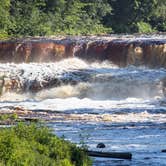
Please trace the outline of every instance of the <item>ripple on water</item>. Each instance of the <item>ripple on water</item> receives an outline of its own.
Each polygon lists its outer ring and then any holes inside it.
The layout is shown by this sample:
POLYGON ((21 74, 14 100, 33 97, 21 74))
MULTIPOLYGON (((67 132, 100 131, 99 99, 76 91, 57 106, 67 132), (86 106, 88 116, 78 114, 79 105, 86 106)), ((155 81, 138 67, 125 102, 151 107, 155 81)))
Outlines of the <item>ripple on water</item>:
POLYGON ((42 90, 34 92, 30 91, 14 92, 2 93, 0 100, 0 108, 19 107, 29 110, 48 112, 54 121, 48 125, 53 126, 55 133, 59 136, 65 136, 66 139, 79 144, 83 141, 91 149, 95 150, 98 143, 103 142, 107 147, 102 151, 130 151, 134 155, 131 161, 127 160, 94 158, 94 166, 138 166, 147 166, 166 165, 166 155, 160 151, 166 148, 166 100, 164 96, 165 91, 166 69, 149 69, 145 67, 139 67, 129 66, 125 68, 119 68, 109 62, 98 63, 98 62, 90 64, 79 59, 73 58, 55 63, 49 63, 37 64, 33 63, 27 64, 0 64, 0 74, 9 77, 15 78, 19 80, 22 86, 30 87, 36 81, 42 90), (45 86, 47 80, 48 85, 51 81, 51 86, 45 86), (58 79, 58 83, 53 81, 58 79))

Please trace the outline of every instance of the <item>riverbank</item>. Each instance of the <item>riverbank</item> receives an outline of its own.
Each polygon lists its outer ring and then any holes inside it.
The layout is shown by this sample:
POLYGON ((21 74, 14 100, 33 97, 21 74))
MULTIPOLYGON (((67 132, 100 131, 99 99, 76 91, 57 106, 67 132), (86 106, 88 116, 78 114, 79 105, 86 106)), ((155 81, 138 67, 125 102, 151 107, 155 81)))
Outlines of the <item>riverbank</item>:
POLYGON ((62 166, 90 166, 91 162, 86 153, 83 149, 77 147, 74 144, 59 138, 54 135, 49 128, 42 126, 39 124, 34 124, 28 125, 21 123, 14 127, 6 128, 0 128, 0 165, 4 166, 9 165, 15 166, 24 165, 32 166, 36 165, 45 166, 55 165, 62 166))

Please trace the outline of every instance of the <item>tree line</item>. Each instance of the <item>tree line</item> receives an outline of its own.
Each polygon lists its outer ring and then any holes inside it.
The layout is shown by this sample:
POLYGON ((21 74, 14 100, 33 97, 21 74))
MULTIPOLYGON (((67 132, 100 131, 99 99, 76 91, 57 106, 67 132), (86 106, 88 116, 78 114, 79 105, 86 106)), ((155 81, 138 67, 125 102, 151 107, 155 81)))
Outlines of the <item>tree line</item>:
POLYGON ((166 0, 0 0, 0 38, 14 36, 14 37, 23 36, 29 36, 60 35, 94 34, 123 33, 137 33, 162 32, 166 31, 166 0))

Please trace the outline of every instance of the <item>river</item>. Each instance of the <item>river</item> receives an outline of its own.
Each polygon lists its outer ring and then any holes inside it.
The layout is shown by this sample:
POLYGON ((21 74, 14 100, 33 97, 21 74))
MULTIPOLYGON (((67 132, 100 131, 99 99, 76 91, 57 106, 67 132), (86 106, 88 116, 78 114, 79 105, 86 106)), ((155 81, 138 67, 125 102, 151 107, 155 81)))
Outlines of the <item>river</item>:
POLYGON ((119 67, 108 61, 88 63, 77 58, 70 58, 53 63, 40 63, 18 64, 10 63, 0 64, 0 71, 6 75, 19 80, 21 85, 24 85, 24 91, 7 92, 3 93, 0 99, 0 106, 1 110, 10 106, 19 107, 30 110, 38 111, 38 110, 52 114, 55 113, 54 116, 59 117, 47 123, 52 127, 55 134, 66 139, 78 144, 83 144, 92 150, 108 152, 131 152, 133 156, 132 160, 113 159, 105 158, 93 158, 94 161, 93 166, 132 166, 136 165, 153 166, 159 165, 162 166, 166 165, 166 154, 161 152, 162 149, 166 149, 166 110, 165 89, 166 69, 162 68, 152 69, 145 66, 134 67, 136 66, 119 67), (35 81, 44 86, 44 83, 54 80, 49 88, 37 91, 33 91, 32 85, 35 81), (107 148, 101 149, 96 148, 97 144, 101 142, 105 144, 107 148))

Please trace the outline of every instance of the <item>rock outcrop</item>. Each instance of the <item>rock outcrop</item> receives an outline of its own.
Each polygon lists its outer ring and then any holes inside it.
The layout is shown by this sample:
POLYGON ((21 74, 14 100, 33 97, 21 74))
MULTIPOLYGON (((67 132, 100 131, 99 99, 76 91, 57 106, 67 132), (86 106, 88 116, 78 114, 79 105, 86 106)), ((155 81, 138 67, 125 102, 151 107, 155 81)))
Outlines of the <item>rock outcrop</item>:
POLYGON ((121 67, 131 64, 132 65, 147 65, 151 67, 166 67, 166 36, 149 36, 143 37, 125 36, 121 37, 115 36, 109 36, 93 37, 95 36, 87 37, 67 37, 45 38, 37 38, 21 39, 6 41, 0 41, 0 62, 3 63, 10 62, 19 63, 26 62, 24 63, 35 62, 54 62, 64 58, 73 57, 78 57, 89 61, 93 61, 100 60, 98 61, 108 60, 121 67))
MULTIPOLYGON (((86 69, 84 62, 72 61, 60 63, 44 64, 41 62, 56 62, 62 59, 73 57, 78 57, 89 62, 107 60, 116 65, 123 67, 130 65, 137 65, 135 66, 143 65, 151 67, 166 67, 166 36, 151 36, 143 37, 125 36, 121 37, 117 36, 92 36, 88 37, 83 36, 81 37, 74 37, 40 38, 33 38, 21 39, 6 41, 0 41, 0 61, 1 65, 0 70, 0 93, 13 91, 16 92, 36 92, 46 88, 49 88, 70 84, 74 85, 80 82, 88 82, 91 78, 91 74, 96 71, 86 69), (33 64, 2 64, 7 62, 20 63, 24 63, 37 62, 37 67, 34 67, 33 64), (77 67, 75 68, 76 63, 77 67)), ((164 78, 162 81, 164 95, 166 95, 166 82, 164 78)), ((74 59, 78 58, 71 58, 74 59)))

